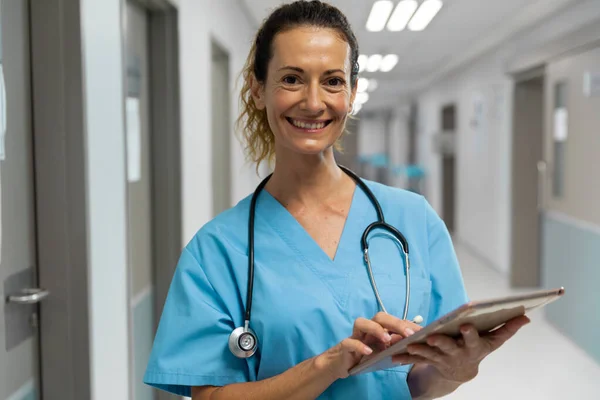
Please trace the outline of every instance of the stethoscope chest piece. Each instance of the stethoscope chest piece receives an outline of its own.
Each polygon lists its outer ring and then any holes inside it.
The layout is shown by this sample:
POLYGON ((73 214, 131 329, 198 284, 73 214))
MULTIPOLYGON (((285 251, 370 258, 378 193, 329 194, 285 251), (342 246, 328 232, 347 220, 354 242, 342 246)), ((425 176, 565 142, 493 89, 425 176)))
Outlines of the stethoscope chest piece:
POLYGON ((242 358, 248 358, 252 356, 256 351, 258 344, 257 337, 254 331, 248 327, 242 327, 244 326, 236 328, 230 335, 229 340, 229 348, 232 353, 237 357, 242 358))

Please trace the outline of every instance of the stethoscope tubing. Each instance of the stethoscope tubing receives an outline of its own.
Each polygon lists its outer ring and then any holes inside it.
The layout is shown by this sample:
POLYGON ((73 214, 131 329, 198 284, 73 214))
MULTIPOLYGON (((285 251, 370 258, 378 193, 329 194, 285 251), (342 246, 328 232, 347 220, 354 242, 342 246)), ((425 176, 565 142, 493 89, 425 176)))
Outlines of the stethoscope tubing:
MULTIPOLYGON (((271 173, 258 185, 251 199, 248 226, 248 276, 246 302, 243 327, 235 328, 229 339, 229 346, 234 355, 241 358, 247 358, 254 354, 258 341, 256 335, 250 327, 254 282, 254 223, 256 204, 259 193, 263 190, 272 175, 271 173), (242 345, 242 339, 252 339, 247 341, 248 346, 242 345)), ((373 193, 363 181, 349 169, 340 165, 339 167, 349 176, 350 176, 367 196, 377 212, 377 221, 370 224, 365 230, 361 238, 361 246, 367 266, 369 278, 379 306, 383 312, 387 313, 375 281, 371 265, 369 254, 368 236, 373 229, 381 228, 403 249, 405 263, 406 287, 405 306, 402 319, 407 320, 410 296, 410 267, 408 242, 400 231, 385 222, 384 215, 380 205, 373 193)))

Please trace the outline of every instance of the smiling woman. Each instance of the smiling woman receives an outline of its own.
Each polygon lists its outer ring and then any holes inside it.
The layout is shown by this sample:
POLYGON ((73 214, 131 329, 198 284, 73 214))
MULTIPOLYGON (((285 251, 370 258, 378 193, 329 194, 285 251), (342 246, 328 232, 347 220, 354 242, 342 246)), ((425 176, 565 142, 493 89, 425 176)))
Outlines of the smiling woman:
POLYGON ((477 375, 479 361, 510 337, 527 321, 517 320, 488 336, 480 337, 472 327, 466 327, 460 340, 441 336, 429 338, 428 345, 418 345, 393 368, 350 377, 347 372, 366 355, 389 346, 422 328, 413 321, 429 323, 468 301, 452 242, 445 225, 422 196, 359 178, 336 163, 333 148, 344 132, 358 88, 358 43, 344 15, 336 8, 319 1, 297 1, 274 10, 257 33, 243 73, 245 82, 241 95, 244 107, 239 123, 249 158, 257 164, 266 159, 274 161, 274 170, 252 194, 202 227, 183 251, 169 291, 144 381, 158 388, 196 400, 233 399, 301 399, 430 398, 443 396, 477 375))
POLYGON ((292 7, 283 7, 275 11, 262 27, 251 49, 244 71, 244 86, 241 93, 244 109, 237 122, 245 139, 247 153, 251 160, 258 164, 265 159, 273 162, 276 152, 276 135, 281 135, 281 139, 287 138, 288 145, 295 141, 295 147, 310 144, 312 149, 330 146, 338 141, 343 131, 356 94, 359 50, 357 41, 346 18, 336 8, 324 5, 323 7, 306 7, 307 14, 293 13, 292 7), (298 129, 291 130, 297 135, 286 135, 285 125, 292 125, 298 129), (321 134, 317 142, 315 137, 296 136, 302 133, 321 134), (277 124, 277 119, 282 119, 289 124, 277 124))

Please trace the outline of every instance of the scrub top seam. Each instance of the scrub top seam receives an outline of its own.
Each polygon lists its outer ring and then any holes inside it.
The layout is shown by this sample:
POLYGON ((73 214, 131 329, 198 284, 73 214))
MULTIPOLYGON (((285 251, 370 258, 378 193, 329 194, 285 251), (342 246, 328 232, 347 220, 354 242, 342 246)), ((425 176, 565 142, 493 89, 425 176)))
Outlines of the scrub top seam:
MULTIPOLYGON (((188 246, 184 247, 184 251, 188 252, 191 257, 194 261, 199 270, 201 271, 205 278, 213 293, 219 297, 220 297, 218 292, 214 287, 211 282, 209 277, 205 270, 203 269, 201 264, 197 258, 194 255, 190 249, 189 251, 188 246)), ((201 298, 199 298, 200 301, 211 308, 215 311, 219 313, 223 313, 225 311, 219 309, 215 306, 209 303, 205 300, 201 298)))
POLYGON ((225 234, 222 230, 222 225, 216 224, 215 229, 222 235, 218 238, 224 240, 236 253, 245 257, 248 257, 248 252, 244 252, 241 250, 236 248, 227 238, 227 234, 225 234))

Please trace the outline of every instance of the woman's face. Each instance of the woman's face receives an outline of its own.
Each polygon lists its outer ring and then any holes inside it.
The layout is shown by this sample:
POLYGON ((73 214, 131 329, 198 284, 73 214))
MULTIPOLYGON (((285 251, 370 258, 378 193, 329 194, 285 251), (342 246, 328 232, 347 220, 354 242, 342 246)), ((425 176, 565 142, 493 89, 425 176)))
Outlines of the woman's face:
POLYGON ((256 83, 253 87, 254 100, 259 109, 266 109, 269 125, 275 136, 276 155, 287 152, 306 154, 320 154, 329 149, 342 134, 356 91, 351 88, 351 50, 349 45, 336 30, 313 27, 299 27, 277 34, 272 45, 273 56, 268 66, 267 78, 263 85, 256 83))

